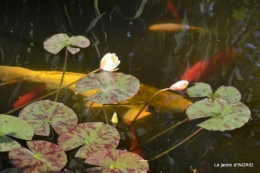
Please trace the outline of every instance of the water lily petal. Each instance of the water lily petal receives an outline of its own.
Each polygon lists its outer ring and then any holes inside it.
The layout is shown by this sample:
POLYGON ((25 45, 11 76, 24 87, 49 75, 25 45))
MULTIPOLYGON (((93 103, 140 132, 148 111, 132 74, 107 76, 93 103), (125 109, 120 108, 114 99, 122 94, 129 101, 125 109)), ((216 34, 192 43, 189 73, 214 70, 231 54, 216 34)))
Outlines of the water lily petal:
POLYGON ((170 89, 173 90, 177 91, 180 90, 186 89, 189 84, 190 83, 186 80, 182 80, 180 81, 179 81, 175 83, 172 85, 171 85, 170 89))
POLYGON ((120 60, 118 60, 118 58, 115 53, 107 53, 102 59, 100 63, 100 67, 102 70, 109 71, 113 71, 117 70, 116 67, 120 64, 120 60))

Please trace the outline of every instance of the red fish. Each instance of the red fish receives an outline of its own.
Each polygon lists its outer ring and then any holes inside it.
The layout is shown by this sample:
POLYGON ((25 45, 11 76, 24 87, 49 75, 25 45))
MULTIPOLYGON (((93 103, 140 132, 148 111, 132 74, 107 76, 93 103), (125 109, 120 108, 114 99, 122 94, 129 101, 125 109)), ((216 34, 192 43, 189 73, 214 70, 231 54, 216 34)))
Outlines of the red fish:
POLYGON ((13 108, 16 108, 21 106, 35 99, 36 99, 36 98, 47 86, 45 85, 47 84, 43 85, 34 89, 31 91, 22 96, 13 104, 13 108))
POLYGON ((172 15, 177 19, 180 19, 174 4, 173 3, 173 2, 168 1, 167 4, 167 8, 172 15))
POLYGON ((189 82, 195 82, 199 80, 209 74, 213 74, 212 73, 223 65, 227 64, 227 62, 231 61, 232 57, 234 56, 233 49, 234 48, 229 48, 212 57, 202 60, 196 63, 181 76, 181 80, 186 80, 189 82))
POLYGON ((130 151, 140 156, 141 157, 143 157, 143 154, 141 149, 139 148, 137 148, 139 144, 138 145, 137 135, 133 124, 130 128, 130 131, 133 135, 130 148, 130 151), (135 150, 132 150, 133 149, 135 150))

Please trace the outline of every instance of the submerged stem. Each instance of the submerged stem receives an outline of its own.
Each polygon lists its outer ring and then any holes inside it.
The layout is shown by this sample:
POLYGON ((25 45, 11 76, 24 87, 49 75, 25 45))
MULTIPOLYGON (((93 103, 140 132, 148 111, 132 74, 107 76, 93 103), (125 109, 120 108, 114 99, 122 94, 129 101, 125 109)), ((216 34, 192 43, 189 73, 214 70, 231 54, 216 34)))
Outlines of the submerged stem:
POLYGON ((193 134, 189 136, 181 142, 173 147, 160 154, 149 160, 150 161, 151 161, 160 157, 175 149, 184 143, 197 134, 202 130, 203 130, 203 128, 199 128, 198 130, 193 133, 193 134))
POLYGON ((172 90, 170 88, 167 88, 163 89, 155 93, 143 106, 136 115, 132 121, 129 126, 126 130, 126 131, 130 131, 129 130, 139 116, 144 109, 155 96, 161 92, 169 90, 172 90))
POLYGON ((162 132, 161 132, 153 137, 144 142, 132 149, 129 151, 132 151, 149 142, 160 136, 169 131, 175 128, 188 120, 188 118, 185 118, 185 119, 178 123, 165 130, 162 132))
POLYGON ((58 96, 62 87, 62 84, 63 82, 66 69, 66 65, 68 56, 68 51, 66 48, 65 54, 65 58, 63 68, 61 79, 59 87, 57 91, 56 97, 55 98, 55 102, 57 102, 58 96))

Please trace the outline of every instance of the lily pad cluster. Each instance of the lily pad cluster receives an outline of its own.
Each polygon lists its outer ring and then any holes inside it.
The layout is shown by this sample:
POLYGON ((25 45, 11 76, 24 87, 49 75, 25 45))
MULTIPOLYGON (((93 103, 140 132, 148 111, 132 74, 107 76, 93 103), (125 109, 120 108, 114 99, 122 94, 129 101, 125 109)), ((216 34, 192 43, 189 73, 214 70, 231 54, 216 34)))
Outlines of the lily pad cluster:
POLYGON ((62 170, 67 163, 67 156, 64 152, 70 150, 80 147, 74 157, 85 159, 85 163, 92 164, 100 167, 94 169, 106 170, 109 172, 117 171, 128 172, 129 169, 139 172, 146 172, 149 168, 148 163, 139 156, 133 153, 127 151, 117 150, 116 148, 120 140, 120 135, 115 127, 99 122, 90 122, 79 124, 77 124, 78 119, 71 109, 62 104, 48 100, 44 100, 29 104, 19 113, 19 118, 8 115, 0 115, 0 152, 4 152, 9 151, 9 161, 17 168, 16 171, 29 172, 57 172, 62 170), (45 136, 49 136, 51 125, 58 135, 58 145, 53 143, 41 140, 32 140, 33 134, 45 136), (9 136, 27 140, 27 147, 23 147, 9 136))
POLYGON ((186 113, 190 120, 200 118, 211 117, 211 118, 197 125, 203 128, 209 130, 219 131, 232 130, 240 127, 247 123, 251 115, 249 108, 241 102, 240 103, 241 96, 240 92, 236 88, 229 86, 222 86, 213 93, 212 89, 208 84, 202 83, 195 83, 195 86, 191 87, 187 89, 187 94, 191 97, 208 97, 204 99, 196 102, 188 107, 186 113))

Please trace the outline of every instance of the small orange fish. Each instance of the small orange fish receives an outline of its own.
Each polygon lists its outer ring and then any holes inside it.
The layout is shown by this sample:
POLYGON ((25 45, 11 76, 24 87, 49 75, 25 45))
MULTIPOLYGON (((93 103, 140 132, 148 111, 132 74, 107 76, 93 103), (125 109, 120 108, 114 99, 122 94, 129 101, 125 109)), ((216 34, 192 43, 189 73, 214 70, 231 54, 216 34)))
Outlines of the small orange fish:
POLYGON ((174 2, 167 2, 167 8, 170 13, 177 19, 180 19, 174 4, 172 3, 174 2))
POLYGON ((13 104, 13 108, 16 108, 21 106, 33 100, 48 86, 45 85, 47 84, 43 85, 34 89, 31 91, 22 96, 13 104))
POLYGON ((208 30, 201 28, 193 26, 186 25, 180 24, 168 23, 164 23, 166 24, 155 24, 149 27, 150 32, 151 31, 158 32, 179 32, 185 29, 188 30, 206 31, 208 31, 208 30))

